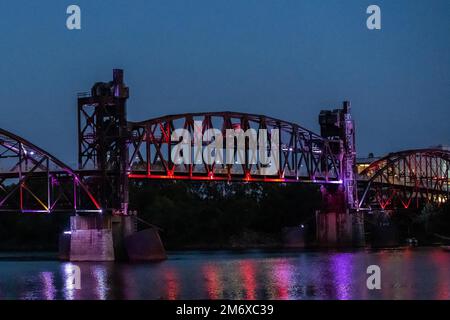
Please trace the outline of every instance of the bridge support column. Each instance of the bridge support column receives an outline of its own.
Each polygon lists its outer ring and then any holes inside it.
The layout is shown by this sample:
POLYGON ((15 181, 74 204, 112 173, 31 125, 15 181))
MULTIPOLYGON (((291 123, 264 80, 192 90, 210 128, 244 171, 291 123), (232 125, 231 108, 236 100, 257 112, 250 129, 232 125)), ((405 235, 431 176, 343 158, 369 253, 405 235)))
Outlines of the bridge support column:
POLYGON ((336 190, 328 190, 324 187, 321 188, 322 193, 323 203, 322 209, 316 212, 316 239, 319 246, 324 247, 329 247, 352 246, 352 217, 345 205, 345 195, 344 191, 340 189, 336 190))
POLYGON ((129 236, 137 232, 136 219, 132 216, 112 216, 111 219, 112 223, 112 227, 114 251, 116 260, 127 260, 128 257, 125 245, 125 239, 129 236))
POLYGON ((61 260, 77 261, 101 261, 138 260, 153 261, 166 259, 166 254, 157 229, 153 228, 137 231, 136 222, 136 217, 132 216, 72 216, 70 220, 70 231, 64 233, 60 236, 59 251, 59 256, 61 260))
POLYGON ((365 239, 364 226, 362 218, 362 213, 334 212, 322 212, 318 211, 316 216, 317 226, 317 239, 319 246, 326 247, 334 247, 345 246, 362 247, 366 246, 365 239))
POLYGON ((351 107, 349 101, 344 101, 342 109, 328 110, 321 111, 319 118, 319 122, 321 126, 321 136, 326 138, 333 142, 340 142, 332 144, 332 151, 340 160, 340 175, 342 183, 335 191, 333 187, 329 187, 328 191, 325 187, 321 188, 323 199, 323 207, 321 211, 317 216, 317 238, 319 245, 332 246, 348 245, 357 246, 364 246, 364 224, 363 213, 358 211, 358 199, 355 167, 356 163, 355 130, 355 126, 351 114, 351 107))
POLYGON ((116 260, 145 261, 155 261, 167 259, 166 253, 158 232, 157 228, 150 228, 139 231, 137 229, 137 221, 135 216, 131 215, 125 216, 112 216, 112 225, 114 240, 114 248, 116 260))
POLYGON ((316 212, 316 237, 318 245, 324 247, 336 247, 347 246, 360 247, 365 246, 364 217, 363 212, 359 212, 345 208, 345 195, 341 190, 329 192, 323 189, 323 200, 324 204, 321 210, 316 212))
POLYGON ((70 219, 70 231, 65 232, 60 237, 60 249, 59 256, 61 260, 78 261, 115 261, 112 229, 111 224, 111 217, 97 216, 72 216, 70 219))
POLYGON ((352 230, 351 215, 347 212, 322 212, 318 211, 316 215, 317 235, 317 242, 320 247, 344 247, 352 245, 352 230))

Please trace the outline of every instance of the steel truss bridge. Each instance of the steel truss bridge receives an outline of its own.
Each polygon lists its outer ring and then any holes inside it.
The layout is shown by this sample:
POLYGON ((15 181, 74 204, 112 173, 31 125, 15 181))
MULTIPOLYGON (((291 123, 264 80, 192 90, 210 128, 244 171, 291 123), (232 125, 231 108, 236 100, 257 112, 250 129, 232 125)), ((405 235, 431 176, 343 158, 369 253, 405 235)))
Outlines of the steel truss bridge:
MULTIPOLYGON (((259 115, 226 112, 220 113, 210 113, 173 115, 129 124, 132 132, 129 142, 129 178, 142 179, 181 179, 186 180, 297 183, 340 184, 342 180, 340 173, 340 159, 331 152, 331 146, 336 142, 327 140, 295 124, 259 115), (174 143, 170 138, 170 131, 180 127, 193 131, 193 121, 200 119, 206 124, 205 129, 213 127, 213 123, 219 123, 219 128, 233 128, 237 123, 244 128, 280 128, 280 158, 281 168, 276 176, 260 176, 259 166, 254 164, 230 164, 210 165, 203 164, 175 165, 167 158, 174 143)), ((101 208, 89 187, 86 176, 94 174, 88 170, 77 172, 52 155, 24 139, 0 128, 0 211, 17 212, 101 212, 101 208)), ((359 193, 359 207, 364 208, 368 206, 385 209, 418 207, 424 202, 439 204, 446 202, 450 194, 450 151, 439 149, 418 149, 392 153, 370 164, 358 177, 359 193)))
MULTIPOLYGON (((130 122, 126 120, 125 102, 128 97, 128 88, 123 85, 123 75, 120 70, 115 70, 113 82, 95 84, 90 94, 83 95, 78 98, 79 167, 74 170, 52 155, 23 138, 0 128, 0 212, 43 213, 59 212, 128 214, 128 179, 149 179, 289 183, 312 183, 327 186, 338 185, 346 190, 348 208, 356 210, 371 208, 379 209, 418 208, 425 203, 442 204, 449 200, 450 162, 450 151, 439 149, 418 149, 391 153, 372 163, 357 176, 355 166, 354 131, 349 111, 336 110, 328 111, 321 120, 321 135, 310 131, 297 124, 261 115, 233 112, 211 112, 171 115, 138 122, 130 122), (266 129, 270 136, 271 129, 278 129, 279 167, 275 175, 264 175, 260 164, 250 162, 247 150, 243 155, 244 162, 227 164, 206 163, 174 164, 169 155, 177 141, 172 141, 171 136, 176 128, 186 129, 192 137, 213 128, 222 133, 229 129, 253 130, 266 129), (201 121, 201 132, 196 132, 195 121, 201 121)), ((188 147, 194 150, 196 145, 192 139, 188 147)), ((248 138, 245 143, 247 149, 249 144, 248 138)))
POLYGON ((359 181, 361 192, 359 207, 369 206, 380 207, 381 209, 410 208, 418 208, 424 203, 433 203, 439 205, 448 201, 450 193, 449 183, 450 151, 439 149, 417 149, 391 153, 380 159, 372 163, 360 173, 359 181))
MULTIPOLYGON (((132 136, 130 143, 130 178, 169 179, 240 181, 253 182, 286 182, 341 183, 340 172, 340 160, 332 151, 332 146, 338 141, 330 141, 296 124, 260 115, 231 112, 213 112, 209 113, 200 113, 173 115, 130 124, 132 136), (245 163, 219 164, 213 163, 209 165, 204 162, 187 164, 174 164, 169 156, 173 147, 179 141, 172 141, 171 134, 177 128, 186 129, 193 138, 195 134, 194 121, 202 122, 201 136, 209 129, 218 129, 225 137, 227 129, 240 129, 244 132, 252 128, 256 132, 261 129, 267 130, 270 139, 270 133, 272 129, 279 129, 279 155, 277 155, 280 164, 276 175, 264 175, 260 164, 249 161, 249 154, 242 155, 245 163)), ((192 138, 190 147, 193 155, 195 146, 192 138)), ((203 141, 203 147, 210 143, 203 141)), ((247 149, 249 143, 247 138, 247 149)))
POLYGON ((37 213, 64 212, 77 213, 81 212, 85 213, 89 212, 100 213, 101 209, 94 196, 76 173, 68 166, 49 153, 31 143, 25 139, 0 128, 0 211, 5 212, 37 213))

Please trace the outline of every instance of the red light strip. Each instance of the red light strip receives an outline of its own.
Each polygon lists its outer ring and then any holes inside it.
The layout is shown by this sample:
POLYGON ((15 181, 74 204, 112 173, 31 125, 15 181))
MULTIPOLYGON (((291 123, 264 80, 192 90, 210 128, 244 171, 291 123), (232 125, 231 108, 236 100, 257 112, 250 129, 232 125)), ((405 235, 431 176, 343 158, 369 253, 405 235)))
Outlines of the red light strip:
POLYGON ((300 183, 298 182, 307 183, 316 183, 339 184, 343 183, 340 181, 311 180, 301 180, 285 178, 275 178, 259 177, 245 176, 241 177, 236 176, 232 177, 224 176, 213 176, 209 175, 201 176, 174 175, 138 174, 131 174, 131 173, 127 176, 132 179, 150 179, 173 180, 181 180, 204 181, 220 181, 253 182, 266 182, 289 183, 300 183))

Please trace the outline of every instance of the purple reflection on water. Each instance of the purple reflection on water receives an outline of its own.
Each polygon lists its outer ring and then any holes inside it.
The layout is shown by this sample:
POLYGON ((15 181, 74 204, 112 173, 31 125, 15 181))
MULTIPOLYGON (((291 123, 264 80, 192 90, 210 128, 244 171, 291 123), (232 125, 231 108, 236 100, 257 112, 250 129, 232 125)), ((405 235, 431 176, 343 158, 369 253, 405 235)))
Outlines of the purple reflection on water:
POLYGON ((54 283, 54 278, 53 273, 49 272, 41 272, 40 275, 43 285, 43 290, 44 296, 46 300, 54 300, 56 295, 56 289, 54 283))
POLYGON ((106 300, 107 298, 108 285, 107 282, 107 272, 104 266, 102 265, 95 267, 93 270, 93 274, 95 279, 95 283, 97 298, 100 300, 106 300))
POLYGON ((408 250, 403 249, 383 250, 356 250, 350 253, 326 251, 322 252, 226 253, 208 252, 172 253, 168 260, 160 263, 105 263, 93 262, 73 263, 54 261, 10 261, 0 258, 0 298, 7 299, 206 299, 243 299, 247 298, 268 299, 450 299, 450 255, 440 248, 416 248, 408 250), (379 265, 382 271, 382 290, 369 290, 366 285, 368 265, 379 265), (76 288, 75 267, 80 266, 81 288, 76 288))
POLYGON ((351 299, 352 268, 353 259, 353 255, 349 253, 339 253, 335 254, 331 257, 332 267, 332 273, 335 278, 333 282, 335 286, 336 291, 337 299, 342 300, 347 300, 351 299))
POLYGON ((73 271, 73 268, 71 263, 67 263, 63 264, 63 270, 64 288, 63 293, 64 291, 64 299, 67 300, 72 300, 75 298, 74 295, 73 271))

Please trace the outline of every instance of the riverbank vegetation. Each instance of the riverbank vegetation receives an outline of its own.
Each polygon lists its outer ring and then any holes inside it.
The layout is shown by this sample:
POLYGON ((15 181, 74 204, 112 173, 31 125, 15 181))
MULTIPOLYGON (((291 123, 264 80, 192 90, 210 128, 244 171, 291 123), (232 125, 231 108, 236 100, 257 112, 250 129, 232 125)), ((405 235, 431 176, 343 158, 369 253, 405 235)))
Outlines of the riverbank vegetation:
POLYGON ((314 223, 315 211, 320 205, 321 196, 318 187, 313 185, 282 184, 261 184, 255 183, 247 184, 237 183, 229 184, 225 182, 187 183, 181 181, 175 182, 138 182, 133 183, 130 202, 132 207, 138 211, 139 217, 158 226, 163 229, 161 235, 166 246, 170 249, 197 248, 234 248, 257 247, 276 247, 281 245, 281 230, 287 226, 298 226, 302 224, 314 223))
MULTIPOLYGON (((315 211, 320 208, 321 196, 318 186, 301 184, 276 184, 209 182, 159 181, 136 180, 130 183, 130 208, 137 211, 139 218, 162 229, 161 236, 167 249, 271 248, 282 246, 282 228, 303 225, 307 227, 310 243, 315 239, 315 211)), ((59 233, 69 229, 69 215, 57 214, 11 214, 0 214, 0 250, 57 250, 59 233)), ((396 226, 400 239, 416 237, 421 245, 439 242, 450 243, 450 229, 450 203, 439 206, 426 205, 423 209, 416 212, 409 210, 400 210, 390 214, 391 222, 396 226)), ((138 226, 146 229, 147 224, 143 223, 138 226)), ((365 229, 370 237, 370 225, 365 229)))

